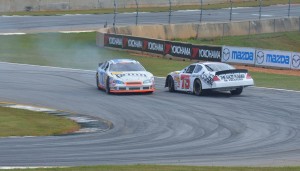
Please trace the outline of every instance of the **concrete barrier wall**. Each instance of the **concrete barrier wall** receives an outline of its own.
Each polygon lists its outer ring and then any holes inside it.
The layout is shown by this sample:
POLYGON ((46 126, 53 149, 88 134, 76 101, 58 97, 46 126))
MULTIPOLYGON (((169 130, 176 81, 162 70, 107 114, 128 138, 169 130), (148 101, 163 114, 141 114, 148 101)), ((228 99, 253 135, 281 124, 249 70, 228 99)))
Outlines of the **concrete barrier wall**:
MULTIPOLYGON (((114 0, 0 0, 0 12, 13 12, 30 10, 31 11, 36 11, 57 10, 80 10, 93 9, 110 8, 114 8, 114 0)), ((139 6, 142 7, 150 7, 165 6, 169 6, 169 0, 138 0, 139 6)), ((136 0, 116 0, 117 8, 127 8, 136 7, 136 0)), ((200 0, 171 0, 173 6, 180 5, 195 5, 200 6, 200 0)), ((203 0, 204 5, 205 4, 228 3, 231 1, 229 0, 203 0)), ((233 0, 233 2, 250 1, 256 1, 254 0, 233 0)))
POLYGON ((179 39, 196 38, 201 38, 220 37, 225 36, 246 35, 266 33, 280 32, 293 31, 300 31, 300 17, 289 17, 291 18, 268 19, 253 21, 228 22, 224 23, 219 23, 183 24, 159 25, 143 25, 122 27, 110 28, 107 31, 107 33, 112 33, 128 35, 158 39, 169 40, 179 39))

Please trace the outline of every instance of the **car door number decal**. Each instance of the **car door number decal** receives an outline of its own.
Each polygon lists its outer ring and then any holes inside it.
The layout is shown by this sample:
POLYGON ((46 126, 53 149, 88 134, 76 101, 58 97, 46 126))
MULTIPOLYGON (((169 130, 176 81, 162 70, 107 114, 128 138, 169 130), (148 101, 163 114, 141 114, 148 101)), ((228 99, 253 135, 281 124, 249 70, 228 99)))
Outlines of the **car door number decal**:
POLYGON ((190 85, 190 75, 188 75, 182 74, 180 78, 181 80, 181 88, 184 89, 189 89, 190 85))

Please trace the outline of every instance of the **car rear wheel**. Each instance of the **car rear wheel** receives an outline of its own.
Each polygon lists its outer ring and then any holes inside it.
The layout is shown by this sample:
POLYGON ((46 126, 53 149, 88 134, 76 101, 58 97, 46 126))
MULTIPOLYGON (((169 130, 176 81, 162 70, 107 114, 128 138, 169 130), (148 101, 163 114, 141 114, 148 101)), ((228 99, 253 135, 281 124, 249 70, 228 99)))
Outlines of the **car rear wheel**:
POLYGON ((107 94, 110 94, 109 79, 109 78, 108 76, 106 83, 106 89, 105 89, 107 94))
POLYGON ((195 80, 193 88, 193 93, 198 96, 202 95, 203 92, 202 87, 201 81, 198 79, 196 80, 195 80))
POLYGON ((243 87, 239 87, 241 88, 238 88, 234 90, 230 91, 232 95, 240 95, 242 93, 243 89, 243 87))
POLYGON ((175 90, 174 85, 174 81, 172 77, 170 75, 168 78, 168 86, 169 92, 174 92, 175 90))
POLYGON ((98 89, 100 90, 101 89, 99 85, 99 80, 98 73, 96 73, 96 84, 98 89))

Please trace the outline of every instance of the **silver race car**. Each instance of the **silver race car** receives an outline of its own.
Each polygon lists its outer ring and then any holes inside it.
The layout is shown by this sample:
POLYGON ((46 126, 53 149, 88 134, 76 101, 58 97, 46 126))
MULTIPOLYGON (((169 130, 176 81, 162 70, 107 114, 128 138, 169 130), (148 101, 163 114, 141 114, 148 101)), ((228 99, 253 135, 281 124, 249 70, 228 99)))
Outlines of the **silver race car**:
POLYGON ((202 63, 195 63, 188 66, 182 70, 169 73, 166 79, 165 83, 165 87, 169 87, 168 88, 170 92, 176 91, 180 91, 191 92, 196 95, 201 95, 205 92, 212 91, 230 91, 232 95, 238 95, 242 93, 244 87, 250 86, 254 85, 254 81, 246 69, 236 69, 232 66, 228 64, 219 62, 204 62, 202 63))
POLYGON ((110 60, 99 64, 96 75, 96 82, 98 89, 102 89, 108 93, 122 93, 143 92, 147 92, 151 93, 155 91, 154 76, 149 72, 145 70, 145 69, 138 61, 130 59, 113 59, 115 60, 110 60))

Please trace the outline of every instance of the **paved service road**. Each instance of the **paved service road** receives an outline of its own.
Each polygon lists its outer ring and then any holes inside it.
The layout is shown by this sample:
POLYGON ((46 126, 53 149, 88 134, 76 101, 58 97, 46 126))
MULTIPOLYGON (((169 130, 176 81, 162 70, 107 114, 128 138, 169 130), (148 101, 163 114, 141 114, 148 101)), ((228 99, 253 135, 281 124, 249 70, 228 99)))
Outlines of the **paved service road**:
MULTIPOLYGON (((81 30, 96 30, 103 27, 107 21, 108 27, 112 27, 114 15, 112 14, 104 14, 102 15, 75 15, 53 16, 0 16, 0 33, 31 32, 39 32, 81 30)), ((160 12, 158 13, 139 13, 138 24, 167 24, 169 21, 169 12, 160 12)), ((177 11, 172 13, 171 23, 183 23, 200 22, 200 10, 191 10, 189 11, 177 11)), ((221 9, 217 10, 203 10, 202 22, 220 22, 229 21, 230 17, 230 9, 221 9)), ((251 8, 235 8, 232 12, 232 21, 243 20, 257 20, 259 17, 259 7, 253 7, 251 8)), ((288 17, 288 5, 280 5, 276 6, 262 7, 261 19, 277 18, 288 17)), ((132 25, 136 23, 136 13, 124 13, 116 15, 116 26, 132 25)), ((293 4, 290 9, 290 16, 300 16, 300 5, 293 4)))
POLYGON ((164 79, 157 79, 157 90, 154 94, 142 95, 131 94, 127 95, 107 95, 102 91, 98 91, 95 85, 95 72, 13 64, 0 63, 0 101, 14 102, 72 111, 112 121, 114 128, 108 131, 103 132, 64 136, 10 138, 0 138, 0 166, 61 166, 111 164, 131 164, 144 163, 165 164, 218 165, 300 165, 300 115, 299 106, 300 96, 299 92, 262 89, 253 87, 246 88, 241 96, 232 96, 227 93, 217 93, 207 96, 198 97, 190 94, 180 93, 170 93, 163 86, 164 79))

